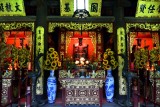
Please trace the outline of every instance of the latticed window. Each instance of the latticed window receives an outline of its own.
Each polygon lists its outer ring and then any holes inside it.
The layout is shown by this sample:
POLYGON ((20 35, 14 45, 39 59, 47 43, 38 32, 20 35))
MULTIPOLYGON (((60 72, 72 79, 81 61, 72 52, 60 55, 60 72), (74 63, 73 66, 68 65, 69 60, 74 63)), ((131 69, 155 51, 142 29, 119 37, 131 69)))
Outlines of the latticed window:
POLYGON ((74 11, 78 9, 86 9, 88 11, 89 10, 88 7, 88 0, 74 0, 74 11))

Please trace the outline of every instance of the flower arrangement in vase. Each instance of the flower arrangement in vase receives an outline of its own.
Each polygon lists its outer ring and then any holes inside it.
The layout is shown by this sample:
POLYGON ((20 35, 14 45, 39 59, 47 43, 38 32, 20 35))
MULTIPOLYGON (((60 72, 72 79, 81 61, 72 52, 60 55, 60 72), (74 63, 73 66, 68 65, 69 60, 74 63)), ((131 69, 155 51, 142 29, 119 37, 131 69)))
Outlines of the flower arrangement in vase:
POLYGON ((46 70, 50 70, 50 75, 47 80, 47 89, 48 99, 48 103, 53 103, 55 102, 56 94, 57 86, 56 81, 56 77, 54 76, 54 72, 57 68, 58 69, 59 66, 61 66, 61 62, 59 61, 59 57, 58 52, 56 52, 54 48, 49 48, 46 55, 46 60, 44 62, 44 69, 46 70))
POLYGON ((104 70, 107 70, 107 74, 105 84, 105 90, 107 102, 113 102, 114 90, 114 79, 112 75, 112 70, 114 70, 118 65, 118 61, 117 63, 116 59, 114 55, 114 52, 109 48, 107 49, 106 50, 103 55, 103 61, 102 66, 104 70))

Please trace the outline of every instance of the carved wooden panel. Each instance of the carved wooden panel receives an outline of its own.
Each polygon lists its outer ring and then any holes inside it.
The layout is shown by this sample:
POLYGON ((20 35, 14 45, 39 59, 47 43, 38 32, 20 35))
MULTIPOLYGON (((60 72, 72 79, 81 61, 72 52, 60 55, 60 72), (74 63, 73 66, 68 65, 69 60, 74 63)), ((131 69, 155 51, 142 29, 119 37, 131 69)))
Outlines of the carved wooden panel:
POLYGON ((83 87, 78 87, 80 88, 74 87, 70 87, 72 88, 66 88, 66 97, 65 101, 66 99, 66 104, 99 104, 100 100, 99 102, 100 98, 99 93, 99 88, 87 87, 89 88, 83 87))
POLYGON ((60 82, 63 88, 63 99, 64 105, 71 105, 73 104, 82 105, 86 104, 84 105, 99 105, 101 107, 102 105, 102 90, 104 79, 105 78, 101 79, 95 79, 97 78, 91 79, 93 78, 89 79, 72 78, 63 78, 65 79, 60 79, 60 82))

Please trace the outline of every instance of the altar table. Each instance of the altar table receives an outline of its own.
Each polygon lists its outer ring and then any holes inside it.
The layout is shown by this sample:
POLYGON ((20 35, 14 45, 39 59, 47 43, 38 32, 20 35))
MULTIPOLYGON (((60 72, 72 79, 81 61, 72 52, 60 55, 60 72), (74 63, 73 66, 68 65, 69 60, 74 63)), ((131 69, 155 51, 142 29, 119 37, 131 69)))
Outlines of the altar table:
POLYGON ((59 79, 60 82, 62 86, 62 93, 63 107, 65 107, 67 105, 75 105, 73 104, 78 105, 100 105, 98 106, 102 107, 102 97, 103 99, 102 91, 104 80, 105 79, 95 78, 65 78, 63 79, 59 79))

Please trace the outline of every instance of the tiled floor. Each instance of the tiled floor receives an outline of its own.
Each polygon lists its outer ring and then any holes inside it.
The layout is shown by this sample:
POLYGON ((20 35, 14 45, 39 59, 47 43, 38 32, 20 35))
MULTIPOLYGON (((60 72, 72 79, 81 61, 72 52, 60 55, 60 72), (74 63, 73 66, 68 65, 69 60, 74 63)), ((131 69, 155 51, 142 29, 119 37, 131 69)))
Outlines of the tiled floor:
MULTIPOLYGON (((105 103, 105 105, 104 103, 102 107, 122 107, 114 103, 105 103)), ((98 107, 100 106, 90 105, 74 105, 70 106, 65 106, 68 107, 98 107)), ((62 105, 60 104, 47 104, 42 107, 62 107, 62 105)))
MULTIPOLYGON (((62 107, 62 100, 56 100, 55 104, 49 104, 47 103, 44 105, 40 107, 62 107)), ((114 102, 112 103, 107 103, 104 99, 103 101, 103 103, 102 107, 122 107, 114 102)), ((98 107, 100 106, 92 105, 72 105, 68 106, 65 107, 98 107)))
MULTIPOLYGON (((126 101, 122 100, 124 101, 118 101, 118 103, 115 103, 116 101, 112 103, 109 103, 105 101, 105 100, 104 98, 102 107, 127 107, 126 102, 125 104, 126 101)), ((58 100, 54 103, 56 104, 50 104, 46 102, 47 103, 39 107, 62 107, 62 100, 58 100)), ((70 106, 65 106, 68 107, 100 107, 97 105, 98 106, 94 105, 72 105, 70 106)), ((147 106, 146 106, 142 104, 138 105, 140 107, 154 107, 154 105, 153 104, 149 104, 148 102, 147 106)), ((129 107, 133 107, 133 105, 129 105, 131 106, 127 106, 129 107)), ((158 107, 160 106, 155 106, 158 107)))
MULTIPOLYGON (((25 106, 25 103, 22 104, 22 102, 20 107, 21 107, 63 107, 62 104, 62 100, 60 99, 56 99, 56 101, 54 104, 50 104, 46 101, 48 100, 39 101, 41 102, 37 103, 36 102, 36 106, 35 105, 29 106, 25 106)), ((128 106, 126 105, 126 101, 125 100, 121 101, 116 101, 115 99, 113 103, 109 103, 104 100, 106 99, 103 99, 103 102, 102 107, 133 107, 133 105, 131 106, 132 105, 128 106)), ((69 106, 65 106, 68 107, 100 107, 97 105, 71 105, 69 106)), ((138 105, 138 107, 154 107, 154 105, 150 103, 147 103, 147 106, 144 105, 144 103, 140 103, 142 104, 138 105)), ((13 104, 12 107, 18 107, 18 104, 13 104)), ((8 106, 6 107, 10 107, 12 106, 8 106)), ((156 107, 160 107, 160 106, 156 106, 156 107)))
MULTIPOLYGON (((62 107, 62 103, 57 103, 59 104, 55 103, 56 104, 51 104, 45 103, 47 104, 43 104, 36 106, 28 106, 31 107, 62 107)), ((121 106, 113 102, 114 103, 109 103, 105 102, 107 103, 103 103, 102 107, 121 107, 121 106)), ((98 107, 100 106, 92 105, 73 105, 69 106, 65 106, 68 107, 98 107)), ((16 104, 12 105, 12 106, 13 107, 19 107, 17 106, 19 105, 16 104)), ((20 107, 27 107, 25 105, 21 105, 20 107)), ((12 107, 10 106, 8 106, 6 107, 12 107)))

